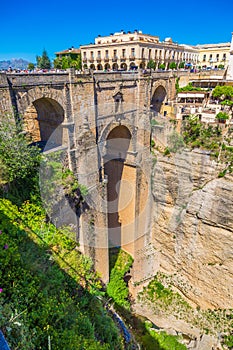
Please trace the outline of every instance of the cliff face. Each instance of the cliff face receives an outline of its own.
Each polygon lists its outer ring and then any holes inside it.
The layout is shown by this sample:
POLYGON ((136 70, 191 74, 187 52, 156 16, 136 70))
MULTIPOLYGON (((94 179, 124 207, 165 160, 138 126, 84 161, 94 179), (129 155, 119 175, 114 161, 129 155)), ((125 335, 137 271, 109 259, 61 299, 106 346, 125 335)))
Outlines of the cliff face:
POLYGON ((171 157, 159 156, 152 175, 153 216, 152 223, 152 238, 154 247, 158 253, 156 262, 157 270, 171 276, 172 283, 190 302, 203 308, 232 308, 233 280, 233 175, 229 174, 223 178, 218 178, 220 169, 216 163, 210 159, 209 155, 199 151, 184 151, 171 157))

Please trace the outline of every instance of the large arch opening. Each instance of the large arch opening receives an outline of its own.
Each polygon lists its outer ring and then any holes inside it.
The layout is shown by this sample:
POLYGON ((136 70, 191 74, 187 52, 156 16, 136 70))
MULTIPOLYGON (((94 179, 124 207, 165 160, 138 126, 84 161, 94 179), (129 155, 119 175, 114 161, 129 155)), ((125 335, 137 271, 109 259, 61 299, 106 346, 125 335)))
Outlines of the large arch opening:
POLYGON ((160 85, 161 86, 158 86, 154 92, 151 102, 151 109, 156 112, 158 113, 162 112, 161 111, 162 104, 163 104, 166 97, 167 93, 164 87, 160 85))
POLYGON ((135 203, 135 190, 136 172, 135 168, 126 164, 127 153, 130 148, 130 144, 132 136, 128 128, 121 125, 114 128, 109 134, 106 141, 106 153, 104 161, 104 172, 108 179, 107 188, 108 214, 108 230, 109 248, 117 248, 122 247, 129 252, 132 253, 131 249, 127 249, 132 243, 133 237, 131 237, 133 233, 132 226, 134 221, 135 203))
POLYGON ((60 146, 64 143, 64 139, 62 123, 64 120, 64 110, 62 106, 56 101, 52 99, 48 98, 41 98, 34 101, 31 106, 29 106, 24 114, 23 120, 24 122, 24 128, 27 132, 31 138, 33 142, 36 142, 40 144, 43 149, 46 143, 46 148, 52 148, 60 146))

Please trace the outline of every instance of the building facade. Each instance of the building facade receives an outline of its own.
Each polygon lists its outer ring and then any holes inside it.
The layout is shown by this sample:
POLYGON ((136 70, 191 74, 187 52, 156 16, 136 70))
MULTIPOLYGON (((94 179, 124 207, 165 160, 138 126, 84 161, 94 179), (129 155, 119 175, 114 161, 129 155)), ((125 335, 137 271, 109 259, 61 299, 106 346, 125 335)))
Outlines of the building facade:
POLYGON ((214 68, 227 68, 227 67, 229 63, 230 49, 231 42, 214 44, 197 45, 196 48, 198 49, 199 53, 199 60, 198 64, 201 68, 205 68, 209 67, 214 68))
POLYGON ((95 40, 95 44, 84 45, 80 47, 81 51, 83 67, 95 70, 128 70, 137 67, 142 69, 146 68, 149 61, 152 60, 155 62, 155 68, 158 69, 162 64, 164 69, 169 69, 170 63, 174 62, 177 65, 183 62, 189 65, 196 65, 198 61, 198 49, 192 46, 183 45, 173 42, 171 38, 167 38, 162 42, 159 41, 159 37, 145 34, 137 30, 133 32, 125 32, 113 33, 108 36, 98 36, 95 40))

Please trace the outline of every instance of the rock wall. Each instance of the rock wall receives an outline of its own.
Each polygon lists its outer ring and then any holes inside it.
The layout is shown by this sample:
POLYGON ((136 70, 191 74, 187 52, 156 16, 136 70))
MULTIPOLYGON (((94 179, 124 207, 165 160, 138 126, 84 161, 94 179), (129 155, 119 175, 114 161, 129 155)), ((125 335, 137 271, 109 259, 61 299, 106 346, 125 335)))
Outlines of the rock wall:
POLYGON ((157 252, 154 272, 161 271, 171 276, 174 285, 188 300, 202 308, 232 308, 233 280, 233 187, 233 175, 229 174, 222 178, 217 178, 221 168, 215 161, 211 160, 209 155, 201 151, 184 151, 170 157, 160 156, 153 170, 152 177, 153 214, 152 223, 152 242, 157 252))

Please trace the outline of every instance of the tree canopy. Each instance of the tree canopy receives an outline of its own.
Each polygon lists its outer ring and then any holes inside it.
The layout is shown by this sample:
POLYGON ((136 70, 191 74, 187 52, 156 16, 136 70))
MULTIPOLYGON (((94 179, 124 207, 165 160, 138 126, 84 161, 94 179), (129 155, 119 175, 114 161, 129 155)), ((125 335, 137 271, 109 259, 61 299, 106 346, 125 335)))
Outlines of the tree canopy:
POLYGON ((155 69, 156 65, 155 60, 154 62, 151 58, 151 61, 150 59, 147 65, 147 68, 151 69, 155 69))
POLYGON ((53 63, 55 68, 60 69, 74 68, 78 70, 81 70, 82 67, 81 54, 77 54, 77 58, 73 58, 70 56, 64 56, 60 58, 60 57, 55 58, 53 63))
POLYGON ((232 86, 228 86, 224 85, 225 86, 219 86, 219 85, 215 87, 212 93, 212 96, 218 99, 223 101, 226 100, 231 100, 233 96, 233 88, 232 86))
POLYGON ((17 125, 14 119, 11 115, 7 114, 0 117, 0 184, 8 183, 18 179, 26 178, 36 166, 39 162, 40 157, 39 153, 40 153, 39 149, 35 146, 29 147, 29 140, 25 134, 22 131, 21 127, 17 125))
POLYGON ((46 51, 47 50, 43 50, 42 56, 36 56, 37 66, 38 68, 43 69, 50 69, 51 67, 51 62, 46 51))

